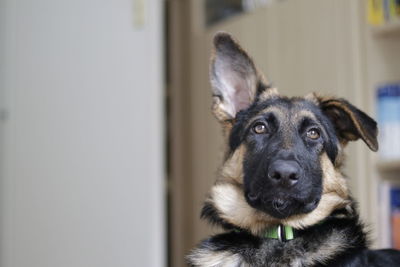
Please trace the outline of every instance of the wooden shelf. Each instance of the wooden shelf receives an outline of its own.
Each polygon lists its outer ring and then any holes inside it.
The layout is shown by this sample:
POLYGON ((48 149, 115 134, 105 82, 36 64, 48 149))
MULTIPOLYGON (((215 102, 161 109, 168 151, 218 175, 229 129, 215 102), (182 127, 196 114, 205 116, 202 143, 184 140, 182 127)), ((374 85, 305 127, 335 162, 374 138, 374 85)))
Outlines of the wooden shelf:
POLYGON ((371 30, 374 35, 377 36, 383 36, 400 35, 400 20, 393 22, 389 22, 383 25, 377 26, 371 26, 371 30))
POLYGON ((400 173, 400 159, 396 160, 382 160, 378 161, 377 166, 378 170, 382 172, 394 172, 399 171, 400 173))

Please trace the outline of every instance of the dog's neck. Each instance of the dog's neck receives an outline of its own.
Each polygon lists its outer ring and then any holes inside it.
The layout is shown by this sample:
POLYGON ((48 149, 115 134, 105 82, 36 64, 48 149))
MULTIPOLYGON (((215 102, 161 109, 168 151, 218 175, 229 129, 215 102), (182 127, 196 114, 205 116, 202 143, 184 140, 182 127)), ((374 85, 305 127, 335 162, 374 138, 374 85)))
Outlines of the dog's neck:
POLYGON ((343 207, 334 210, 322 219, 313 224, 305 225, 302 227, 293 227, 289 224, 281 224, 285 221, 291 222, 291 219, 279 220, 266 217, 264 222, 261 217, 258 225, 256 224, 257 220, 251 221, 249 217, 247 223, 251 222, 254 223, 254 228, 242 227, 246 224, 246 220, 244 217, 241 225, 235 224, 223 218, 217 208, 209 201, 205 203, 202 210, 201 217, 210 223, 221 227, 227 231, 244 232, 263 238, 271 238, 281 240, 291 240, 296 236, 299 231, 306 230, 312 227, 320 225, 331 219, 351 219, 358 216, 355 209, 353 200, 349 198, 349 203, 343 207), (280 232, 278 231, 284 231, 287 233, 280 232), (284 235, 282 239, 282 234, 284 235))
POLYGON ((246 230, 255 235, 262 235, 266 229, 280 224, 292 227, 296 229, 303 229, 319 223, 335 211, 342 209, 346 209, 350 211, 352 209, 350 205, 352 201, 349 194, 346 180, 341 173, 339 169, 335 167, 326 154, 321 155, 321 166, 324 170, 323 182, 324 182, 323 190, 319 204, 314 210, 306 214, 297 214, 284 219, 277 219, 265 213, 250 206, 245 199, 242 181, 243 177, 242 167, 239 163, 245 154, 245 147, 242 146, 229 156, 225 162, 219 177, 216 183, 212 188, 209 197, 206 201, 202 213, 202 217, 208 219, 211 223, 220 225, 226 228, 230 228, 235 227, 246 230))

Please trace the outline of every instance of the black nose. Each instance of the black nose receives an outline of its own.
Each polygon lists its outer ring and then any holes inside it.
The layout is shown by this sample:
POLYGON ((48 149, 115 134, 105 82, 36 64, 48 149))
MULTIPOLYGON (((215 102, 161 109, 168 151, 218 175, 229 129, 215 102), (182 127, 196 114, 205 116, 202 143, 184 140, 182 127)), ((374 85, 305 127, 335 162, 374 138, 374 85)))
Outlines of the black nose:
POLYGON ((294 186, 298 181, 300 177, 300 168, 299 164, 295 161, 287 160, 275 160, 270 166, 268 172, 268 177, 273 184, 278 184, 289 187, 294 186))

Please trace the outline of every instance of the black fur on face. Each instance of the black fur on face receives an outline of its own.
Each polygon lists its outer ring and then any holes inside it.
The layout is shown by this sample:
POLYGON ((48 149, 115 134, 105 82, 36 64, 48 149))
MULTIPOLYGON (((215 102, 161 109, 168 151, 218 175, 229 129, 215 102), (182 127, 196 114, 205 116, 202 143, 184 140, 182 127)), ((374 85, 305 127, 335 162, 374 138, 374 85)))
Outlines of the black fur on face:
POLYGON ((332 123, 315 103, 301 98, 294 98, 276 97, 251 105, 248 109, 240 111, 237 115, 230 136, 230 149, 232 153, 239 145, 244 144, 246 148, 246 153, 243 160, 244 186, 245 198, 249 205, 276 218, 282 219, 293 215, 307 213, 315 209, 320 201, 323 188, 323 172, 320 162, 320 156, 325 152, 334 164, 337 155, 339 142, 332 123))

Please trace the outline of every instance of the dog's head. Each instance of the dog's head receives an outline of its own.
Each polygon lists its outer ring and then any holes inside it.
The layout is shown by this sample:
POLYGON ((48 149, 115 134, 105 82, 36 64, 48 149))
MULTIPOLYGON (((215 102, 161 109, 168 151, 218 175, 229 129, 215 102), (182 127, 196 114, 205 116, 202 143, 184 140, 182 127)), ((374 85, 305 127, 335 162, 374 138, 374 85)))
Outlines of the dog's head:
POLYGON ((211 81, 213 88, 213 113, 223 126, 227 141, 226 159, 221 169, 219 177, 203 209, 203 216, 226 225, 233 225, 256 233, 273 224, 281 223, 298 228, 305 227, 319 222, 336 209, 349 207, 350 199, 346 181, 341 174, 342 149, 348 141, 356 140, 360 138, 374 151, 378 150, 377 135, 377 126, 374 120, 345 100, 336 98, 326 98, 311 94, 305 97, 288 98, 280 95, 276 89, 271 87, 257 69, 249 56, 228 33, 218 33, 214 40, 214 53, 211 64, 211 81))

